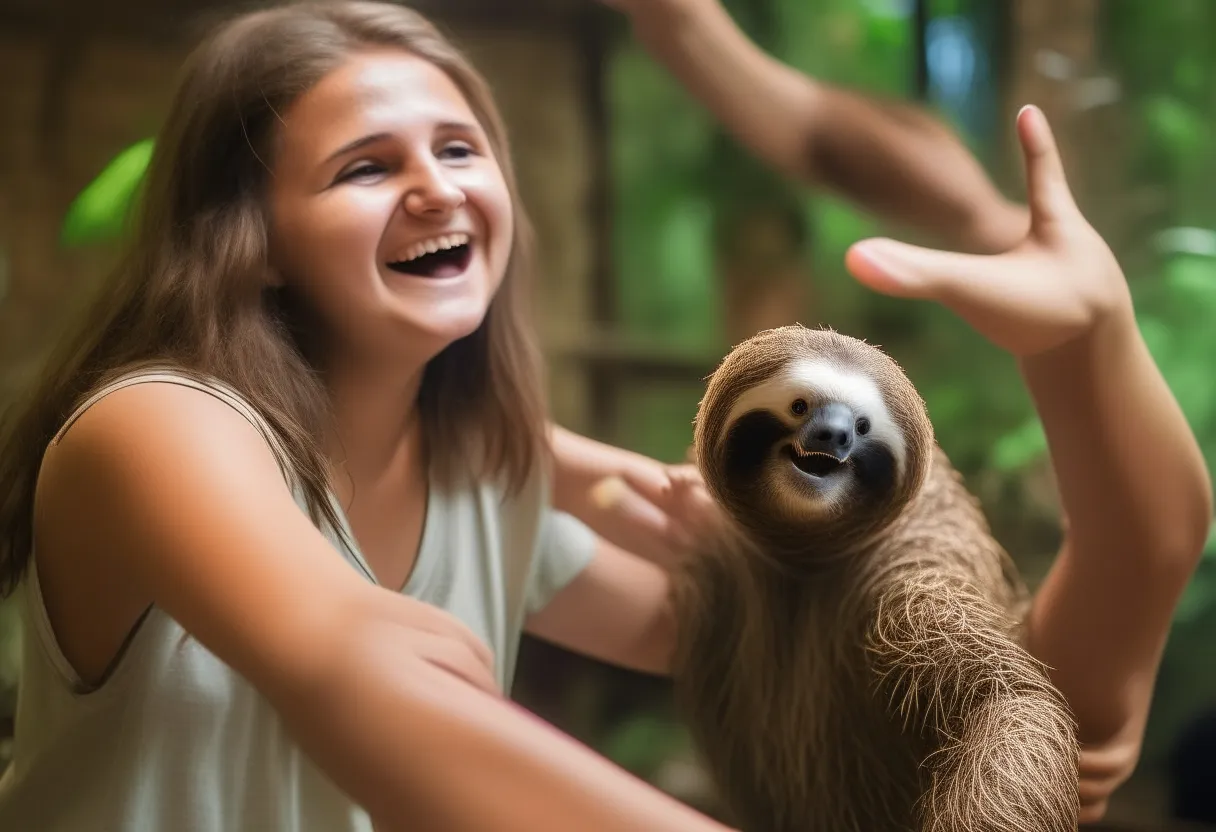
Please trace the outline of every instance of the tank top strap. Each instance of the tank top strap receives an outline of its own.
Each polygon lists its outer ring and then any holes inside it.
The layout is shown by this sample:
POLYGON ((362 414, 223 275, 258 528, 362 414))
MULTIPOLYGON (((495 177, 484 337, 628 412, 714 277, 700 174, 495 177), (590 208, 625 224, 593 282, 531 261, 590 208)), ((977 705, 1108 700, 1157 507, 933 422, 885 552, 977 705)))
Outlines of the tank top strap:
POLYGON ((91 407, 106 396, 118 390, 141 383, 171 383, 192 388, 209 394, 230 406, 244 417, 259 433, 270 448, 289 487, 296 489, 298 482, 290 457, 277 433, 271 427, 267 419, 238 392, 226 384, 214 378, 199 376, 169 365, 153 365, 131 370, 104 384, 79 404, 61 426, 48 445, 53 446, 57 444, 76 421, 91 407))

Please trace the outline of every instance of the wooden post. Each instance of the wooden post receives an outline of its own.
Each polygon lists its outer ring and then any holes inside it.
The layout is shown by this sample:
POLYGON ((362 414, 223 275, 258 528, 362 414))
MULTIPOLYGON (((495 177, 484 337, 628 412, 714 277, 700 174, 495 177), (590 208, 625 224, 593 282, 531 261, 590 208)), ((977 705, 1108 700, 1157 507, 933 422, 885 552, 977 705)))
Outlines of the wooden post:
POLYGON ((1012 153, 1006 158, 1016 171, 1022 168, 1012 127, 1015 112, 1024 104, 1034 104, 1044 111, 1052 126, 1075 198, 1088 219, 1107 240, 1120 240, 1125 222, 1120 209, 1119 196, 1123 193, 1124 147, 1118 136, 1122 133, 1119 108, 1111 106, 1118 98, 1118 85, 1105 75, 1099 60, 1099 33, 1100 5, 1098 0, 1019 0, 1012 4, 1009 84, 1005 123, 1012 153))

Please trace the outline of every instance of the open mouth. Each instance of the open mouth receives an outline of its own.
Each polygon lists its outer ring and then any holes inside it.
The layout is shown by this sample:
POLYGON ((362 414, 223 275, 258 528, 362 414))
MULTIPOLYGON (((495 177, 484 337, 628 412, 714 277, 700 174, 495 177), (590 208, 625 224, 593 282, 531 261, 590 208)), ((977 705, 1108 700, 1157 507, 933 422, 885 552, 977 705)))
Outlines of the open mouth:
POLYGON ((387 265, 389 269, 402 274, 418 277, 431 278, 445 278, 458 276, 466 270, 471 260, 472 250, 472 243, 467 241, 450 247, 442 247, 432 252, 425 252, 405 260, 390 262, 387 265))
POLYGON ((802 452, 794 446, 790 446, 786 449, 795 467, 805 474, 817 477, 826 477, 844 468, 847 461, 823 452, 802 452))

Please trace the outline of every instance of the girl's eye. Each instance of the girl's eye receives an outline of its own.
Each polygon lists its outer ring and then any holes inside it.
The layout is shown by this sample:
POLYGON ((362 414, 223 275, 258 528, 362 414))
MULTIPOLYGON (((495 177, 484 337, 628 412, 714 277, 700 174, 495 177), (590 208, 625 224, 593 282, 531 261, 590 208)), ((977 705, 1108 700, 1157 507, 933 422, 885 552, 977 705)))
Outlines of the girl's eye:
POLYGON ((477 154, 475 150, 465 142, 448 144, 442 148, 439 154, 440 158, 460 161, 468 159, 477 154))
POLYGON ((343 173, 340 177, 340 181, 346 181, 358 179, 363 180, 376 177, 384 173, 385 169, 383 166, 372 163, 362 163, 343 173))

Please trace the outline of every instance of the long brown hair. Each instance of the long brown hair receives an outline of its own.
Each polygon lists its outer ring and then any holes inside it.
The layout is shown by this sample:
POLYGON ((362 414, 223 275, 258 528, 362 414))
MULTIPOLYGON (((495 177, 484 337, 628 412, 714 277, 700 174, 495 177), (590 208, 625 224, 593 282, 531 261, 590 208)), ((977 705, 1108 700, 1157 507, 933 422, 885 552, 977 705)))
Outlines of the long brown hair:
POLYGON ((35 487, 44 450, 74 406, 106 379, 141 362, 167 363, 223 381, 245 396, 267 419, 287 449, 314 520, 339 525, 328 497, 328 472, 319 444, 330 411, 326 393, 298 338, 299 320, 279 291, 267 289, 267 216, 265 195, 278 115, 354 51, 370 47, 400 48, 429 61, 452 77, 481 123, 506 179, 515 211, 515 240, 505 279, 480 327, 433 359, 425 370, 419 403, 431 461, 440 477, 450 480, 458 470, 500 479, 509 491, 521 486, 545 451, 545 406, 540 357, 529 315, 533 247, 530 227, 520 205, 505 129, 486 82, 432 24, 411 9, 380 2, 300 2, 244 14, 221 25, 191 54, 150 163, 123 258, 68 338, 62 340, 28 399, 9 409, 0 442, 0 596, 13 590, 24 574, 32 548, 32 519, 35 487))

